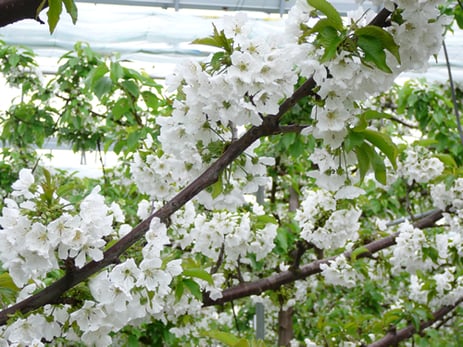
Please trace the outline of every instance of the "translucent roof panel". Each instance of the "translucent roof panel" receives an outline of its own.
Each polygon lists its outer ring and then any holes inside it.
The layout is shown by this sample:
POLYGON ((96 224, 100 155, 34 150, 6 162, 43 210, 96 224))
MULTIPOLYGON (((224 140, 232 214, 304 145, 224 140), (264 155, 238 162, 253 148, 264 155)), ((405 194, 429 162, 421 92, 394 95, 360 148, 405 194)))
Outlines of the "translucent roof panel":
MULTIPOLYGON (((175 65, 186 58, 203 59, 210 54, 211 48, 190 44, 194 39, 210 35, 212 31, 212 23, 220 20, 223 15, 232 15, 231 10, 257 9, 247 14, 253 22, 253 35, 264 36, 270 33, 276 33, 283 30, 285 16, 280 16, 278 8, 283 2, 286 10, 294 0, 231 0, 213 1, 205 0, 197 1, 191 0, 147 1, 145 6, 139 6, 141 0, 106 0, 122 4, 130 4, 134 6, 87 3, 78 2, 79 18, 74 26, 68 15, 63 14, 54 34, 50 36, 47 25, 41 25, 32 20, 18 22, 0 29, 0 38, 8 43, 24 45, 32 48, 38 54, 40 67, 46 72, 55 73, 57 64, 57 59, 72 48, 76 41, 84 41, 89 43, 93 49, 103 54, 118 53, 122 59, 130 61, 138 68, 142 68, 154 77, 163 78, 172 71, 175 65), (209 11, 187 9, 208 7, 209 11), (229 12, 220 11, 225 7, 229 12)), ((461 31, 456 31, 456 34, 448 36, 447 41, 450 57, 455 68, 454 75, 457 80, 463 80, 463 57, 460 53, 461 31)), ((437 64, 431 60, 431 68, 425 75, 434 79, 445 80, 447 75, 442 54, 437 64)), ((349 1, 331 1, 341 12, 357 8, 356 0, 349 1)), ((424 76, 422 71, 412 76, 424 76)), ((46 13, 41 16, 46 20, 46 13)), ((366 2, 366 6, 372 3, 366 2)))

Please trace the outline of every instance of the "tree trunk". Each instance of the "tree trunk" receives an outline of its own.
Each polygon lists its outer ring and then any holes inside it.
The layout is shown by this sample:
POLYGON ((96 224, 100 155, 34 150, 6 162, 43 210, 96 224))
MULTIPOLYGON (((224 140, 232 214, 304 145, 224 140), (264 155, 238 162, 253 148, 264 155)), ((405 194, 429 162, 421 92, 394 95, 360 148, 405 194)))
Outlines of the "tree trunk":
MULTIPOLYGON (((0 0, 0 27, 25 19, 34 19, 39 20, 37 10, 42 2, 42 0, 0 0)), ((45 1, 43 8, 48 7, 48 1, 45 1)))
POLYGON ((278 346, 281 347, 281 346, 288 347, 290 346, 290 342, 293 338, 293 307, 290 307, 286 310, 280 309, 278 316, 279 325, 278 328, 278 346))
MULTIPOLYGON (((290 343, 293 338, 293 307, 290 307, 285 310, 281 307, 279 312, 278 319, 278 346, 290 347, 290 343)), ((293 187, 289 187, 289 211, 295 211, 299 206, 299 194, 293 187)))

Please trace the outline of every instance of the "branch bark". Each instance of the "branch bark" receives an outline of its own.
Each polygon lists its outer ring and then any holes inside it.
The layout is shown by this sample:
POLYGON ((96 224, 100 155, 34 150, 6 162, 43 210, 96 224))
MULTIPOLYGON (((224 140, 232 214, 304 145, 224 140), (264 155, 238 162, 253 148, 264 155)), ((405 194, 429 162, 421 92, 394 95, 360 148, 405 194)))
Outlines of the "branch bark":
MULTIPOLYGON (((203 299, 204 306, 223 304, 227 302, 252 295, 259 295, 264 292, 270 290, 275 290, 286 284, 312 276, 321 272, 320 264, 329 264, 330 261, 335 259, 338 256, 334 256, 324 259, 315 261, 309 264, 302 266, 298 269, 292 269, 252 282, 242 283, 234 287, 228 288, 222 292, 222 297, 214 301, 205 295, 203 299)), ((399 233, 395 233, 391 235, 364 245, 365 251, 357 255, 357 258, 369 257, 373 254, 378 252, 395 244, 395 240, 399 233)), ((414 226, 421 229, 433 226, 435 222, 442 218, 442 210, 435 210, 433 213, 415 222, 414 226)), ((348 259, 352 256, 352 252, 343 252, 344 256, 348 259)))
POLYGON ((404 328, 398 331, 394 332, 390 332, 385 336, 381 339, 367 346, 369 347, 380 347, 397 346, 399 342, 403 341, 410 338, 416 333, 420 333, 427 328, 431 326, 435 323, 444 319, 447 314, 456 308, 459 304, 463 302, 463 297, 460 297, 453 305, 445 306, 434 312, 431 320, 425 321, 421 323, 418 330, 411 324, 404 328))
MULTIPOLYGON (((38 18, 37 10, 42 2, 42 0, 0 0, 0 27, 2 27, 24 19, 35 19, 41 22, 38 18)), ((48 7, 48 1, 45 1, 43 8, 48 7)))

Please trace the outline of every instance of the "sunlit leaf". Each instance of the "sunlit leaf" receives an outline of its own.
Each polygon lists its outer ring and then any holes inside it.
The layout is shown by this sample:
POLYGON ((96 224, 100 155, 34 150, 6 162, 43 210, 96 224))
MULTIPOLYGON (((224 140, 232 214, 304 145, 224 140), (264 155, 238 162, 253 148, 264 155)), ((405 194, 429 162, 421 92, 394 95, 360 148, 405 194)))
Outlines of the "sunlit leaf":
POLYGON ((67 12, 70 16, 72 20, 73 24, 76 24, 78 15, 78 11, 76 6, 74 0, 62 0, 65 6, 67 12))
POLYGON ((369 144, 363 143, 362 145, 355 150, 356 157, 357 157, 359 173, 360 173, 360 181, 363 181, 370 167, 370 154, 369 152, 374 150, 368 145, 369 144))
POLYGON ((187 287, 190 292, 196 299, 201 300, 202 300, 202 293, 199 285, 198 284, 198 283, 193 280, 188 278, 184 278, 182 281, 185 287, 187 287))
POLYGON ((341 17, 339 13, 332 4, 325 0, 307 0, 307 3, 325 15, 330 22, 331 25, 337 30, 342 30, 343 26, 341 17))
POLYGON ((366 64, 368 63, 372 63, 381 70, 387 73, 391 73, 392 71, 386 63, 386 55, 384 51, 384 47, 382 46, 381 42, 377 40, 374 36, 367 36, 366 35, 358 37, 358 46, 362 49, 364 53, 364 57, 362 61, 366 64))
POLYGON ((110 78, 106 76, 104 76, 98 80, 95 84, 93 89, 96 96, 100 99, 106 94, 110 92, 112 87, 112 82, 110 78))
POLYGON ((49 0, 48 21, 49 29, 50 33, 53 33, 59 20, 62 10, 62 0, 49 0))
POLYGON ((392 53, 400 64, 400 59, 399 48, 397 44, 396 44, 392 35, 381 27, 373 25, 367 25, 369 26, 362 27, 355 30, 355 34, 359 37, 364 37, 373 38, 379 43, 383 50, 385 49, 392 53))
MULTIPOLYGON (((210 331, 203 331, 202 334, 204 336, 209 337, 222 343, 226 345, 226 346, 233 347, 240 346, 242 345, 237 345, 243 340, 231 333, 216 330, 212 330, 210 331)), ((244 346, 248 346, 248 343, 247 345, 244 346)))
POLYGON ((387 156, 394 168, 397 168, 397 163, 396 163, 398 152, 396 145, 394 144, 389 136, 383 133, 371 129, 367 129, 362 132, 366 140, 367 140, 376 147, 383 153, 387 156))
POLYGON ((213 279, 211 275, 208 272, 203 269, 199 268, 188 268, 183 270, 183 274, 184 276, 188 276, 204 280, 205 281, 212 285, 213 283, 213 279))
POLYGON ((138 98, 138 97, 140 93, 138 85, 133 81, 131 80, 125 80, 127 81, 123 81, 121 84, 126 91, 131 94, 134 98, 138 98))

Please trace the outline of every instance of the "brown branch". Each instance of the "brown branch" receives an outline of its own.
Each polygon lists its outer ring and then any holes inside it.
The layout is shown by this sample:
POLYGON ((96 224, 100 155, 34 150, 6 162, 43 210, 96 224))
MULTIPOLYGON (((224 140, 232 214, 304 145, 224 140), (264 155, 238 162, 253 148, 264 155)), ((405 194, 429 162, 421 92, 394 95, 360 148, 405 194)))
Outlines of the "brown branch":
MULTIPOLYGON (((231 288, 225 289, 222 293, 222 297, 214 301, 209 296, 205 295, 203 299, 204 306, 209 306, 223 304, 227 302, 252 295, 259 295, 264 292, 270 290, 275 290, 286 284, 312 276, 321 272, 320 264, 328 264, 338 256, 333 256, 321 260, 317 260, 309 264, 302 266, 297 269, 292 269, 252 282, 243 283, 231 288)), ((394 245, 395 240, 399 233, 395 233, 391 235, 364 245, 365 251, 357 255, 357 258, 369 257, 373 254, 379 251, 394 245)), ((436 210, 431 214, 415 222, 414 226, 421 229, 434 226, 435 222, 442 218, 442 210, 436 210)), ((352 252, 343 252, 344 256, 348 259, 352 256, 352 252)))
MULTIPOLYGON (((0 27, 2 27, 15 22, 26 19, 35 19, 41 22, 38 18, 37 10, 42 2, 42 0, 0 0, 0 27)), ((43 8, 48 7, 48 1, 45 1, 43 8)))
POLYGON ((463 297, 460 297, 454 305, 444 306, 432 314, 432 319, 425 321, 421 323, 418 330, 411 324, 404 328, 398 331, 389 332, 388 334, 381 339, 367 346, 369 347, 381 347, 396 346, 400 342, 405 340, 411 337, 416 333, 420 333, 427 328, 431 326, 435 323, 444 319, 447 314, 456 308, 459 304, 463 302, 463 297))

